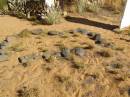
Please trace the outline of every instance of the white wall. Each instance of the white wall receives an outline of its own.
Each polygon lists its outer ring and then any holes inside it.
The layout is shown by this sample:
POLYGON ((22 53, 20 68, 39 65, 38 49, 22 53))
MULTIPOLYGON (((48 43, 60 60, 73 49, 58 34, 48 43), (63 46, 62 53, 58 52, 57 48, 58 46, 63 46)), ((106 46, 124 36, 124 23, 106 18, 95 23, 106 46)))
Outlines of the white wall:
POLYGON ((125 7, 124 14, 121 21, 120 28, 121 29, 125 28, 126 27, 130 26, 130 0, 127 0, 127 3, 125 7))
POLYGON ((55 6, 54 5, 54 0, 45 0, 45 4, 49 7, 55 6))

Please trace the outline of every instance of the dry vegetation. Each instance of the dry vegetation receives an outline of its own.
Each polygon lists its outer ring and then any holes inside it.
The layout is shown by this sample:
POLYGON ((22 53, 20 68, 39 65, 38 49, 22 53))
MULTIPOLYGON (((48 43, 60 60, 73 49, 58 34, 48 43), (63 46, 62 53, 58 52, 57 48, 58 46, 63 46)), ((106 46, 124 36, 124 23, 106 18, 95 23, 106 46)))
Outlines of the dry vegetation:
MULTIPOLYGON (((103 11, 100 10, 104 10, 104 9, 111 12, 118 13, 118 14, 121 13, 122 10, 124 5, 125 5, 126 0, 64 0, 63 4, 64 6, 65 7, 63 8, 67 11, 71 10, 71 14, 73 12, 77 12, 81 14, 82 15, 83 13, 90 12, 98 14, 101 14, 99 13, 103 11), (69 9, 70 10, 67 10, 65 9, 69 9)), ((46 21, 42 21, 48 24, 54 24, 61 23, 62 19, 62 15, 64 15, 64 12, 63 12, 58 9, 58 10, 54 8, 52 12, 51 10, 46 16, 47 17, 43 19, 46 21)), ((7 11, 6 2, 5 0, 1 0, 0 3, 0 9, 4 10, 4 13, 8 12, 10 14, 15 14, 15 16, 22 18, 29 18, 25 16, 27 15, 26 14, 20 11, 23 8, 19 8, 19 5, 17 9, 21 9, 17 11, 18 12, 13 12, 12 10, 12 13, 7 11)), ((38 20, 37 16, 33 16, 28 20, 33 20, 37 22, 37 18, 38 20)), ((41 17, 40 19, 40 24, 41 22, 41 17)))

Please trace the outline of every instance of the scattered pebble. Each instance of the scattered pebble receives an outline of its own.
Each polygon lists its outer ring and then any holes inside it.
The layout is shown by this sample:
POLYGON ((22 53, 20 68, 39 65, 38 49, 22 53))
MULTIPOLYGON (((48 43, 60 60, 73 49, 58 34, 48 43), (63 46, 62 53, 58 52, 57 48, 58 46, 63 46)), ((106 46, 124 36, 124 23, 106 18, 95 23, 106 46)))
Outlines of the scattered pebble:
POLYGON ((2 41, 0 44, 0 49, 4 49, 7 48, 8 44, 9 45, 6 41, 2 41))
POLYGON ((32 54, 24 56, 18 58, 18 61, 23 64, 27 63, 40 58, 42 57, 42 53, 34 53, 36 54, 32 54))
POLYGON ((76 55, 80 56, 81 57, 85 55, 85 50, 84 49, 80 47, 77 47, 73 49, 76 55))
POLYGON ((30 32, 34 35, 39 35, 44 32, 42 29, 35 29, 30 32))
POLYGON ((74 30, 73 29, 73 33, 78 33, 86 35, 89 33, 86 29, 78 28, 74 30))
POLYGON ((70 50, 69 48, 62 48, 61 51, 61 56, 67 58, 71 57, 70 56, 71 51, 70 50))
POLYGON ((122 64, 117 63, 113 63, 111 64, 106 67, 106 71, 110 73, 116 74, 120 72, 120 68, 121 70, 123 68, 122 64))
POLYGON ((94 38, 96 44, 101 44, 103 40, 104 39, 102 39, 100 34, 96 34, 95 36, 95 40, 94 38))
POLYGON ((48 35, 53 36, 58 35, 62 32, 54 31, 50 31, 49 30, 48 35))
POLYGON ((51 57, 51 53, 47 51, 45 52, 43 52, 42 58, 46 60, 49 60, 51 57))

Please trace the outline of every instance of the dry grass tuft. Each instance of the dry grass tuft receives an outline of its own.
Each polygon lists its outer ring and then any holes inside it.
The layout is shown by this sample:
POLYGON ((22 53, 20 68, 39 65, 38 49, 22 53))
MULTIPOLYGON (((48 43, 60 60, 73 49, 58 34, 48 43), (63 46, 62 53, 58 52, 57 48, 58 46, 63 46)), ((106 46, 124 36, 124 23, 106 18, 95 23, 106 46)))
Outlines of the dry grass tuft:
POLYGON ((124 5, 126 1, 127 0, 103 0, 104 2, 104 6, 106 6, 106 7, 111 9, 117 11, 121 10, 124 5))
POLYGON ((55 8, 51 10, 47 15, 46 19, 44 20, 48 23, 47 24, 53 25, 51 24, 56 24, 61 23, 62 20, 61 11, 58 9, 55 8))
POLYGON ((29 30, 25 29, 19 33, 18 36, 22 38, 29 37, 30 37, 31 33, 29 30))
POLYGON ((76 4, 75 2, 76 8, 78 13, 82 13, 88 11, 95 12, 95 13, 99 12, 99 10, 101 7, 106 8, 109 10, 111 10, 115 12, 120 12, 123 8, 123 7, 125 4, 126 0, 76 0, 76 4))
POLYGON ((39 92, 37 88, 32 88, 28 89, 27 87, 23 87, 22 89, 17 90, 17 97, 39 97, 39 92))
POLYGON ((103 57, 112 57, 114 53, 113 52, 111 49, 102 49, 96 53, 103 57))

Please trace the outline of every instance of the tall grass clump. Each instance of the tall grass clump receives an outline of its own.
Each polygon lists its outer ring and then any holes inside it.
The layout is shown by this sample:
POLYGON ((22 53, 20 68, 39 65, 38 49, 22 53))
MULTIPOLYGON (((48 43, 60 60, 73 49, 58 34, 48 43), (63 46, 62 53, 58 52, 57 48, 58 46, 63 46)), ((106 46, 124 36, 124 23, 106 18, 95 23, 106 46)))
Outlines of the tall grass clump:
POLYGON ((81 14, 82 13, 86 11, 86 0, 76 0, 75 7, 76 5, 76 11, 81 14))
POLYGON ((89 1, 86 2, 86 7, 88 11, 97 13, 97 11, 98 13, 101 5, 101 0, 95 0, 97 1, 93 0, 91 2, 89 1))
POLYGON ((87 12, 85 11, 94 12, 98 12, 101 5, 101 0, 77 0, 75 4, 76 6, 76 11, 81 14, 82 13, 87 12))
POLYGON ((7 6, 7 0, 0 0, 0 9, 4 9, 5 6, 7 6))
POLYGON ((121 11, 123 8, 127 0, 103 0, 104 2, 104 6, 108 8, 106 9, 110 9, 114 11, 121 11))
POLYGON ((48 12, 45 20, 47 23, 48 24, 52 25, 53 24, 61 23, 62 19, 61 12, 61 10, 57 8, 54 8, 52 9, 48 12))

